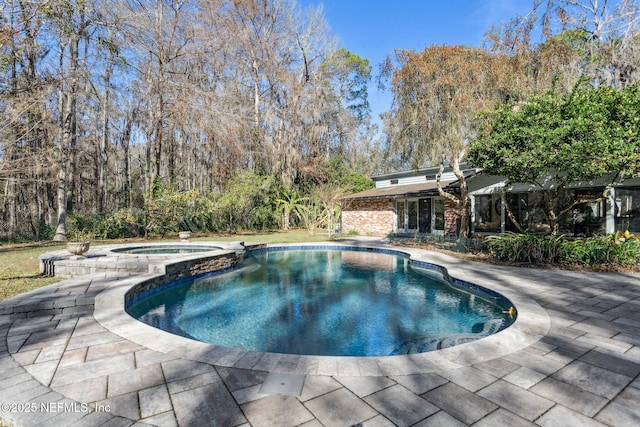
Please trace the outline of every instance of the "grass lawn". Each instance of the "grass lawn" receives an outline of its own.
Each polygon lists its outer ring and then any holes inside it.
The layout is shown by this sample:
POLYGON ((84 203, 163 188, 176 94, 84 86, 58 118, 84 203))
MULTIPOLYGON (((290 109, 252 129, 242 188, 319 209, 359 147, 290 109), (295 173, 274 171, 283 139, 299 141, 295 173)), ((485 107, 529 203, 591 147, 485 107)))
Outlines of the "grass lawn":
MULTIPOLYGON (((17 295, 62 280, 59 278, 40 276, 38 260, 39 255, 54 250, 64 249, 66 245, 51 245, 51 243, 43 243, 39 245, 24 245, 0 246, 0 301, 17 295)), ((278 243, 319 242, 328 240, 326 232, 317 232, 312 236, 305 230, 295 230, 287 232, 260 232, 219 235, 199 235, 189 241, 202 241, 206 240, 278 243)), ((118 243, 165 242, 169 243, 179 241, 178 236, 167 236, 166 238, 150 240, 138 239, 93 241, 91 245, 111 244, 118 243)))
POLYGON ((40 275, 38 260, 38 256, 47 252, 64 248, 64 246, 48 246, 26 247, 0 248, 0 300, 4 300, 25 292, 59 281, 59 278, 48 277, 40 275))

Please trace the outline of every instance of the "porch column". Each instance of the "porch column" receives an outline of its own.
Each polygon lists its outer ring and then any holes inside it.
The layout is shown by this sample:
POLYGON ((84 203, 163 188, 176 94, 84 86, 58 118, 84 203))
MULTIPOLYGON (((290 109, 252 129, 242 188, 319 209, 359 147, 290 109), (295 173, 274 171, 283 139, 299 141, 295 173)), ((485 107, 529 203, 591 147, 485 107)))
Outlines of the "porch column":
POLYGON ((506 208, 502 199, 502 197, 500 197, 500 201, 501 211, 500 210, 501 216, 501 233, 505 233, 506 231, 506 218, 507 220, 506 208))
POLYGON ((475 233, 475 221, 476 217, 475 206, 475 196, 471 195, 469 196, 470 208, 470 220, 471 234, 475 233))
POLYGON ((605 219, 605 230, 607 234, 613 233, 616 231, 615 228, 616 203, 615 193, 616 189, 611 187, 608 197, 606 201, 606 206, 609 208, 605 210, 606 214, 605 219))

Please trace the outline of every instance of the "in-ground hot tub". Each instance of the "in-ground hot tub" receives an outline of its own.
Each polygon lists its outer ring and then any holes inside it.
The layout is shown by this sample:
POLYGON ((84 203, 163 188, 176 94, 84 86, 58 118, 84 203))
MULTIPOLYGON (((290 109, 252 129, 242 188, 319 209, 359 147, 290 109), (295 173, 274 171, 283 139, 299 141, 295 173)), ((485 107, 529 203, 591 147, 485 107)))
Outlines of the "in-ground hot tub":
POLYGON ((192 243, 168 243, 100 245, 93 245, 82 259, 73 259, 67 250, 59 250, 46 253, 39 256, 40 272, 46 275, 58 277, 74 277, 87 274, 109 272, 147 273, 152 265, 186 257, 207 256, 226 251, 244 252, 247 247, 252 248, 262 245, 256 244, 249 244, 245 246, 243 242, 236 242, 203 241, 196 244, 192 243))
POLYGON ((157 244, 153 245, 144 245, 119 247, 111 250, 112 252, 120 254, 141 255, 154 255, 177 254, 189 254, 193 253, 206 252, 223 249, 222 246, 203 245, 185 244, 157 244))

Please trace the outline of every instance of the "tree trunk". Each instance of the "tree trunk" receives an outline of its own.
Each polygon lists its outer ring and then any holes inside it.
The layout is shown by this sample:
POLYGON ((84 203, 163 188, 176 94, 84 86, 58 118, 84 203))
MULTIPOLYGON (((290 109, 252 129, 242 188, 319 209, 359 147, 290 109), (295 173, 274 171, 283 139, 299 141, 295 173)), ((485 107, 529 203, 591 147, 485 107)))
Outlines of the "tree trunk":
POLYGON ((8 232, 8 237, 11 238, 15 236, 17 229, 17 185, 16 178, 12 176, 8 179, 6 186, 6 190, 5 195, 7 200, 8 218, 7 224, 8 232))
POLYGON ((286 203, 283 209, 283 215, 282 219, 283 225, 283 229, 288 230, 290 230, 291 226, 290 225, 290 211, 289 207, 286 203))
MULTIPOLYGON (((58 210, 57 217, 57 226, 54 241, 67 241, 67 229, 66 224, 68 203, 67 196, 68 171, 69 157, 69 149, 73 148, 75 144, 75 113, 77 90, 78 74, 78 51, 80 36, 74 33, 70 36, 69 43, 69 72, 67 89, 65 90, 63 81, 60 91, 59 99, 61 108, 60 113, 61 122, 58 155, 58 174, 57 197, 58 210)), ((62 66, 64 51, 64 46, 62 46, 61 56, 60 60, 62 66)))
POLYGON ((501 193, 501 200, 508 218, 510 219, 519 231, 519 232, 524 233, 525 231, 524 227, 520 223, 518 219, 515 216, 511 209, 507 199, 507 189, 511 184, 508 180, 502 188, 501 193))
POLYGON ((57 214, 57 226, 53 241, 67 241, 67 235, 66 222, 67 210, 66 190, 67 186, 67 149, 66 145, 67 139, 65 135, 65 117, 64 112, 66 111, 67 101, 62 91, 59 92, 59 106, 61 113, 61 121, 59 129, 57 156, 58 169, 56 194, 57 214))
POLYGON ((440 168, 436 177, 438 191, 440 196, 453 202, 461 210, 461 216, 460 237, 465 238, 469 237, 470 224, 469 220, 470 216, 470 206, 468 192, 468 186, 464 174, 460 168, 460 161, 464 158, 466 151, 463 151, 452 158, 451 162, 451 166, 455 176, 458 178, 460 186, 460 196, 458 197, 445 191, 444 190, 441 183, 441 177, 444 170, 444 162, 440 162, 440 168))
POLYGON ((154 142, 153 157, 153 166, 151 178, 151 189, 155 188, 156 181, 161 175, 161 160, 163 148, 163 139, 164 135, 163 122, 164 113, 163 109, 164 105, 162 94, 158 94, 158 100, 156 106, 154 129, 154 137, 153 144, 154 142))
POLYGON ((266 153, 259 151, 263 151, 267 148, 263 145, 262 150, 260 147, 260 104, 261 100, 260 95, 259 68, 257 60, 255 57, 252 61, 253 83, 253 127, 252 138, 253 138, 251 150, 260 157, 259 164, 260 168, 264 170, 266 153))
POLYGON ((130 162, 130 157, 129 150, 132 126, 136 116, 136 113, 134 109, 126 119, 125 127, 121 142, 123 153, 122 155, 124 164, 123 171, 124 178, 123 197, 126 207, 129 208, 132 206, 131 183, 130 162))
POLYGON ((106 173, 108 158, 108 152, 107 148, 108 144, 109 110, 110 82, 113 66, 111 60, 109 60, 105 72, 104 78, 105 86, 102 103, 102 126, 103 130, 99 148, 99 182, 98 186, 99 198, 99 212, 102 213, 106 210, 108 191, 107 184, 107 173, 106 173))
POLYGON ((59 169, 58 174, 57 195, 56 200, 58 208, 57 211, 57 225, 56 232, 53 239, 55 241, 67 241, 67 232, 66 223, 67 211, 66 188, 67 182, 66 178, 67 172, 67 150, 63 147, 59 147, 59 154, 58 165, 59 169))

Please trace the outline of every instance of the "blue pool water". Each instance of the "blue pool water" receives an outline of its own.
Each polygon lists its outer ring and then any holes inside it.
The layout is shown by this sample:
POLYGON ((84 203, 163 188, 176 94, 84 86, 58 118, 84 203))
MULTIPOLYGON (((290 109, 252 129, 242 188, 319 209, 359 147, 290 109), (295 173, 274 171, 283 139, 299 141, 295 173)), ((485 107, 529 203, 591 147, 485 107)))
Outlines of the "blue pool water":
POLYGON ((139 298, 126 309, 130 315, 144 322, 167 331, 217 345, 269 352, 315 355, 377 356, 413 353, 433 350, 477 339, 508 326, 512 320, 504 312, 508 307, 487 295, 453 286, 440 272, 412 267, 406 257, 384 253, 346 250, 287 250, 261 252, 248 255, 241 268, 227 273, 202 277, 181 283, 169 284, 151 295, 139 298))
POLYGON ((140 246, 119 248, 111 250, 115 252, 128 254, 143 255, 178 254, 188 254, 202 252, 206 252, 221 249, 221 247, 213 246, 174 245, 149 245, 147 246, 140 246))

